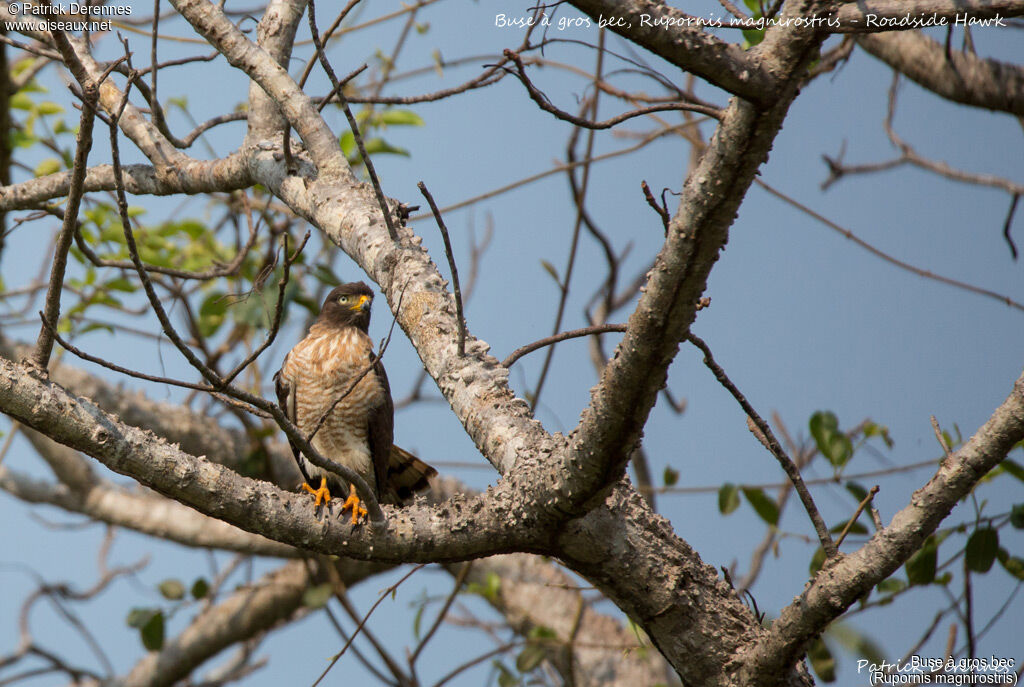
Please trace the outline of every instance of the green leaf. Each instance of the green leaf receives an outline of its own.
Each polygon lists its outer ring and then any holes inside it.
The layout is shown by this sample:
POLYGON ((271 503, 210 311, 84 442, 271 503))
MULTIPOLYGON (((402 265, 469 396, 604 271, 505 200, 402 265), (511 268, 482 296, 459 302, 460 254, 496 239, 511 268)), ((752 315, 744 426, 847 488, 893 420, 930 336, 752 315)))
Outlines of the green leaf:
POLYGON ((422 620, 426 607, 426 603, 421 603, 418 608, 414 616, 413 627, 414 637, 417 641, 421 639, 421 626, 422 620))
POLYGON ((498 672, 497 681, 499 687, 519 687, 522 681, 501 662, 495 661, 493 665, 498 672))
POLYGON ((533 627, 532 627, 528 634, 528 638, 532 639, 547 640, 553 640, 557 639, 557 633, 549 627, 542 625, 538 625, 533 627))
POLYGON ((204 337, 210 337, 221 327, 225 319, 227 308, 227 299, 223 292, 217 291, 206 296, 201 305, 199 311, 198 329, 200 334, 204 337))
POLYGON ((210 588, 208 583, 205 579, 200 577, 195 580, 191 588, 190 592, 193 598, 197 600, 205 598, 209 592, 210 588))
POLYGON ((57 103, 50 101, 43 101, 37 105, 35 109, 36 113, 42 116, 63 113, 64 109, 57 103))
POLYGON ((872 421, 868 421, 863 428, 863 433, 866 438, 869 438, 877 436, 881 437, 886 446, 891 449, 893 447, 894 443, 890 435, 888 427, 880 425, 872 421))
POLYGON ((965 561, 969 570, 978 573, 987 573, 992 567, 999 549, 999 537, 996 529, 989 527, 976 529, 969 538, 965 550, 965 561))
POLYGON ((773 526, 777 526, 779 517, 779 512, 777 504, 764 494, 763 490, 759 488, 743 487, 742 490, 744 495, 755 511, 766 523, 773 526))
POLYGON ((333 594, 333 588, 331 584, 325 583, 326 584, 317 585, 306 589, 303 595, 303 605, 309 608, 318 609, 325 606, 333 594))
POLYGON ((812 557, 809 566, 809 572, 812 577, 818 573, 823 565, 826 559, 825 553, 822 547, 819 546, 812 557))
POLYGON ((560 285, 560 278, 558 274, 557 268, 550 262, 543 259, 539 261, 541 265, 548 274, 554 279, 556 283, 560 285))
MULTIPOLYGON (((848 534, 854 534, 861 535, 869 533, 867 527, 856 520, 850 526, 848 534)), ((841 522, 832 527, 829 531, 834 534, 842 532, 848 523, 845 522, 841 522)))
POLYGON ((1014 528, 1019 529, 1024 529, 1024 503, 1015 505, 1012 507, 1009 521, 1014 528))
POLYGON ((905 568, 910 585, 926 585, 932 583, 935 579, 938 547, 934 535, 928 537, 921 549, 911 556, 905 564, 905 568))
POLYGON ((1004 569, 1012 576, 1019 580, 1024 580, 1024 559, 1016 556, 1012 556, 1004 549, 1000 547, 997 558, 1004 569))
POLYGON ((104 287, 108 290, 113 290, 122 292, 133 293, 137 290, 136 284, 124 277, 118 277, 107 282, 104 287))
POLYGON ((395 109, 389 109, 380 113, 379 118, 379 122, 384 125, 401 126, 416 126, 421 127, 425 124, 423 118, 411 110, 395 109))
POLYGON ((182 599, 185 595, 185 589, 183 584, 180 580, 174 579, 167 579, 158 584, 158 590, 165 599, 175 601, 182 599))
POLYGON ((465 587, 469 593, 480 595, 489 601, 493 602, 498 601, 501 584, 501 579, 495 572, 489 572, 486 577, 484 583, 470 583, 465 587))
POLYGON ((663 475, 664 486, 669 487, 674 486, 678 482, 679 476, 679 472, 670 466, 666 466, 663 475))
POLYGON ((23 92, 18 92, 9 99, 9 107, 12 109, 16 109, 28 111, 33 109, 34 105, 30 97, 23 92))
POLYGON ((763 40, 765 33, 765 29, 744 29, 742 33, 746 41, 746 47, 752 47, 758 45, 763 40))
POLYGON ((723 515, 727 515, 735 511, 740 506, 740 500, 739 491, 736 485, 731 483, 724 483, 718 492, 718 506, 720 511, 723 515))
POLYGON ((77 334, 81 335, 98 330, 104 330, 112 334, 116 333, 114 329, 111 325, 96 322, 92 322, 77 330, 77 334))
POLYGON ((519 654, 516 659, 516 668, 522 673, 527 673, 537 668, 544 659, 546 655, 545 648, 538 644, 528 644, 519 654))
POLYGON ((904 590, 908 584, 901 579, 893 577, 894 578, 889 578, 878 583, 877 588, 878 591, 883 594, 894 594, 904 590))
POLYGON ((150 651, 155 651, 159 650, 163 647, 165 631, 165 619, 162 611, 157 611, 140 629, 140 634, 142 642, 145 648, 150 651))
POLYGON ((141 629, 159 610, 150 608, 139 608, 137 607, 130 610, 126 618, 126 624, 130 627, 137 629, 141 629))
POLYGON ((339 139, 339 144, 343 153, 347 158, 351 158, 355 154, 356 150, 355 138, 351 131, 346 131, 339 139))
POLYGON ((409 157, 410 155, 408 150, 391 144, 379 137, 374 137, 364 141, 365 150, 368 155, 381 154, 394 154, 409 157))
POLYGON ((853 453, 853 448, 850 440, 844 433, 839 430, 838 419, 831 411, 818 411, 813 414, 809 423, 811 433, 815 440, 819 450, 835 468, 841 468, 849 461, 853 453))
POLYGON ((845 488, 859 503, 864 501, 868 495, 868 491, 863 486, 856 482, 850 481, 845 483, 845 488))
POLYGON ((1004 471, 1012 475, 1024 483, 1024 468, 1013 460, 1008 458, 1007 458, 1002 461, 1001 466, 1004 471))
POLYGON ((39 163, 35 168, 33 173, 36 178, 41 177, 56 173, 61 170, 61 161, 55 158, 46 158, 39 163))
POLYGON ((836 678, 835 669, 835 660, 830 650, 823 640, 819 637, 812 642, 807 652, 807 656, 812 668, 817 676, 822 682, 829 683, 834 682, 836 678))

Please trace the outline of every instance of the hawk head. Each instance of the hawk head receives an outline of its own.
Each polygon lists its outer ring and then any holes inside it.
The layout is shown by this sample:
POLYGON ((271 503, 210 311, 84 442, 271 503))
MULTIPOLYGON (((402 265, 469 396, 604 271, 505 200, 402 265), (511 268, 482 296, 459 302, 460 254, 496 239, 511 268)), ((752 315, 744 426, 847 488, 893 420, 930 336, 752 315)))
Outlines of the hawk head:
POLYGON ((370 310, 373 298, 373 291, 363 282, 354 282, 341 285, 333 289, 326 298, 317 321, 338 327, 355 326, 367 333, 370 320, 370 310))

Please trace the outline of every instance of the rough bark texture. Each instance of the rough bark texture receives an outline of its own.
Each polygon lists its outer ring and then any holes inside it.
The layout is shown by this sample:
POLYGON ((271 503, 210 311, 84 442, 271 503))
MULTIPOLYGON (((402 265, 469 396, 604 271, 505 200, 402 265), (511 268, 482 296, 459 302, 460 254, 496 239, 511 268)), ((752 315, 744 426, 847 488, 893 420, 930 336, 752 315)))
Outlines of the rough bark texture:
POLYGON ((856 41, 860 47, 925 88, 949 100, 977 107, 1006 112, 1024 117, 1024 71, 1021 67, 959 51, 948 53, 943 45, 919 32, 909 32, 859 36, 856 41))
MULTIPOLYGON (((304 1, 273 1, 253 43, 212 2, 172 0, 173 7, 235 67, 252 80, 249 135, 239 151, 219 161, 198 161, 175 149, 131 102, 118 126, 153 165, 125 168, 125 186, 134 193, 194 193, 260 184, 347 253, 380 287, 431 377, 479 450, 503 478, 488 492, 388 510, 388 523, 353 529, 345 520, 315 518, 306 499, 236 473, 253 443, 246 437, 180 410, 132 397, 62 365, 48 378, 12 361, 21 358, 9 343, 0 364, 0 410, 48 438, 30 437, 61 483, 52 487, 0 467, 0 486, 26 500, 48 503, 184 543, 289 557, 299 549, 384 563, 453 562, 513 552, 553 555, 600 590, 641 626, 684 683, 708 685, 809 684, 800 660, 808 641, 907 558, 964 494, 1024 436, 1024 380, 979 432, 949 460, 896 518, 856 553, 832 561, 767 631, 724 583, 622 477, 680 343, 685 337, 741 202, 768 153, 827 33, 796 25, 771 26, 758 47, 745 51, 690 25, 646 26, 640 15, 682 21, 680 11, 650 0, 574 0, 573 5, 593 18, 608 15, 633 18, 633 28, 616 32, 735 95, 688 180, 622 342, 607 365, 577 428, 567 437, 548 433, 509 387, 508 372, 471 333, 460 356, 455 302, 436 266, 409 227, 399 225, 393 242, 372 188, 358 182, 317 107, 281 65, 286 65, 304 1), (76 450, 174 500, 127 492, 101 481, 76 450), (287 170, 278 133, 294 127, 306 149, 287 170)), ((123 684, 169 684, 224 647, 297 613, 306 573, 294 562, 213 608, 163 651, 141 662, 123 684)), ((587 640, 623 641, 624 633, 595 614, 582 613, 578 630, 535 608, 539 597, 562 614, 579 601, 576 594, 530 592, 526 588, 505 590, 494 603, 524 632, 544 623, 573 649, 573 657, 550 655, 566 676, 587 670, 584 684, 647 684, 659 678, 662 664, 631 660, 618 665, 582 646, 587 640)), ((1020 72, 964 55, 936 68, 935 47, 920 35, 861 37, 862 45, 944 97, 1019 113, 1020 72)), ((2 188, 0 210, 33 207, 68 192, 67 173, 2 188)), ((514 570, 520 580, 564 580, 548 566, 520 557, 481 562, 473 574, 514 570)), ((913 5, 919 11, 1022 14, 1024 2, 954 3, 924 0, 913 5)), ((67 66, 81 81, 98 80, 103 71, 83 41, 71 38, 67 66)), ((782 8, 782 20, 827 15, 831 4, 792 0, 782 8)), ((112 169, 101 165, 85 175, 86 191, 114 188, 112 169)), ((100 105, 108 114, 119 110, 124 94, 109 79, 100 88, 100 105)), ((905 14, 907 5, 878 2, 866 7, 905 14)), ((847 2, 839 13, 866 10, 847 2)))

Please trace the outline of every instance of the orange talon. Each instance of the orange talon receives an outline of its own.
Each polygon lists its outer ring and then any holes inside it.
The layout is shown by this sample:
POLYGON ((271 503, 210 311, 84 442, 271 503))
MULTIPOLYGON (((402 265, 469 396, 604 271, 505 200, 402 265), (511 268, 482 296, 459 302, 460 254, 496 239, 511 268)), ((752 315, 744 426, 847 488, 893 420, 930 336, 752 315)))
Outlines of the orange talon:
POLYGON ((354 484, 350 484, 350 494, 342 506, 341 511, 343 513, 348 509, 352 510, 351 522, 353 526, 360 523, 367 514, 367 510, 362 505, 355 488, 354 484))
POLYGON ((327 482, 326 477, 322 477, 319 489, 314 490, 308 483, 303 482, 302 488, 315 496, 315 507, 319 507, 322 501, 326 504, 330 504, 331 498, 330 492, 327 486, 327 482))

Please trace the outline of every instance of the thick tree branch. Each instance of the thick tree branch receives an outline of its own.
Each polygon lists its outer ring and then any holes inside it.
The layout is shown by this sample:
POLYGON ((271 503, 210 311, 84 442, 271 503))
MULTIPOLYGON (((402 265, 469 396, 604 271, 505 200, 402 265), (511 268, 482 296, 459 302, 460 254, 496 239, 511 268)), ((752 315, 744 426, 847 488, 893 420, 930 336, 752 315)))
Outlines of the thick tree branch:
POLYGON ((128 676, 117 682, 117 687, 169 687, 186 677, 200 664, 236 642, 243 641, 288 619, 302 608, 303 595, 309 583, 309 577, 303 561, 294 561, 265 576, 252 585, 244 587, 220 603, 200 614, 180 635, 169 641, 158 651, 150 653, 135 666, 128 676))
MULTIPOLYGON (((176 174, 168 175, 151 166, 142 164, 126 165, 122 167, 122 178, 127 192, 139 195, 197 194, 229 191, 248 187, 252 185, 244 158, 240 155, 234 155, 213 161, 190 160, 182 167, 176 168, 176 174)), ((68 171, 48 175, 0 188, 0 210, 35 209, 51 199, 69 195, 72 173, 68 171)), ((100 165, 88 169, 83 184, 84 192, 113 191, 115 187, 112 165, 100 165)))
MULTIPOLYGON (((863 49, 925 88, 946 99, 972 106, 1010 113, 1019 116, 1024 116, 1024 67, 982 57, 963 51, 947 52, 943 45, 922 33, 916 31, 857 36, 857 42, 863 49)), ((1024 3, 1016 2, 1022 12, 1024 12, 1024 3)))
MULTIPOLYGON (((257 44, 270 55, 273 60, 284 69, 288 70, 294 39, 306 5, 306 0, 273 0, 267 7, 257 29, 257 44)), ((255 144, 263 140, 268 140, 281 133, 288 124, 276 102, 268 96, 258 83, 251 81, 249 88, 249 102, 248 131, 245 144, 255 144)))
POLYGON ((50 438, 94 457, 114 471, 131 476, 146 485, 205 514, 276 540, 317 552, 385 562, 444 562, 517 551, 545 551, 545 527, 528 517, 517 517, 523 509, 515 482, 504 483, 478 497, 468 499, 455 497, 438 509, 416 504, 396 512, 387 523, 353 528, 346 523, 330 518, 318 521, 306 498, 286 493, 266 483, 246 479, 221 466, 190 455, 140 429, 123 424, 88 401, 71 395, 59 386, 34 376, 24 367, 0 359, 0 410, 29 427, 45 431, 50 438))
POLYGON ((247 39, 216 5, 205 0, 171 0, 175 9, 235 67, 245 72, 277 103, 288 122, 297 131, 320 172, 347 178, 354 182, 346 160, 340 149, 337 137, 331 131, 310 99, 304 94, 285 69, 267 52, 247 39))
POLYGON ((696 17, 692 17, 666 4, 650 0, 571 0, 572 5, 595 20, 612 17, 620 18, 629 23, 628 27, 613 25, 609 28, 630 41, 642 46, 685 71, 692 73, 729 92, 755 103, 764 104, 772 100, 778 87, 778 80, 753 57, 739 46, 718 39, 700 28, 696 17))
MULTIPOLYGON (((242 553, 286 558, 302 555, 298 549, 239 529, 219 520, 205 516, 177 502, 150 494, 133 493, 111 484, 100 481, 87 488, 75 489, 0 468, 0 489, 25 502, 52 505, 70 513, 79 513, 99 522, 122 527, 187 546, 235 551, 242 553)), ((71 452, 69 448, 57 445, 59 449, 71 452)))
MULTIPOLYGON (((743 101, 733 100, 705 154, 685 183, 679 209, 670 224, 667 238, 655 262, 636 310, 630 317, 626 333, 607 366, 575 433, 558 492, 569 508, 585 507, 586 501, 616 480, 639 439, 649 412, 665 382, 667 370, 694 319, 709 273, 727 240, 729 229, 744 195, 780 127, 795 91, 791 86, 788 96, 769 112, 760 113, 743 101)), ((813 56, 813 50, 806 50, 805 60, 813 56)))

